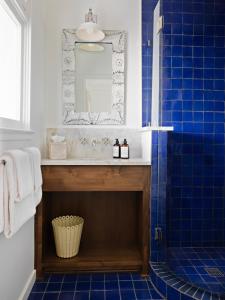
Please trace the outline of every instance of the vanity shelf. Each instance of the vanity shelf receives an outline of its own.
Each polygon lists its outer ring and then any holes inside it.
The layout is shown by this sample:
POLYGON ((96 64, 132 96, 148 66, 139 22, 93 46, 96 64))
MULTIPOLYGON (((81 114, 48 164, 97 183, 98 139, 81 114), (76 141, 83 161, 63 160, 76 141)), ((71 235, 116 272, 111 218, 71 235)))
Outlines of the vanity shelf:
POLYGON ((44 182, 43 187, 43 199, 37 210, 35 225, 36 229, 36 268, 38 277, 42 277, 45 272, 78 272, 93 271, 97 272, 106 271, 138 271, 145 276, 148 272, 149 246, 149 212, 150 190, 150 166, 80 166, 44 165, 42 169, 44 182), (68 259, 64 259, 56 257, 51 221, 56 216, 73 214, 82 216, 85 220, 79 254, 75 257, 68 259))
POLYGON ((130 270, 140 270, 141 264, 142 266, 142 261, 139 249, 137 247, 123 248, 125 249, 115 247, 115 248, 106 246, 105 248, 81 249, 78 256, 66 260, 56 257, 54 248, 48 254, 47 252, 44 261, 44 268, 52 272, 61 272, 62 270, 66 272, 77 271, 104 271, 115 270, 119 271, 130 270))

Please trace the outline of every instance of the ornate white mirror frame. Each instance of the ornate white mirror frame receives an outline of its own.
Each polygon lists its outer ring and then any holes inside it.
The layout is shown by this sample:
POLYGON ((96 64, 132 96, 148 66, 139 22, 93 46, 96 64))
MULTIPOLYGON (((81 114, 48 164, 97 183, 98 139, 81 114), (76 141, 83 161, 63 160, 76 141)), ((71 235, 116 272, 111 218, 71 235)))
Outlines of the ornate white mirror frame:
POLYGON ((75 53, 75 43, 79 41, 76 36, 76 29, 64 29, 62 38, 63 54, 62 81, 62 97, 64 110, 63 119, 63 125, 121 125, 125 124, 125 61, 126 39, 126 31, 104 31, 105 35, 105 39, 101 42, 112 44, 112 105, 111 112, 101 112, 97 113, 85 112, 76 112, 75 107, 76 107, 75 90, 75 73, 76 68, 75 53))

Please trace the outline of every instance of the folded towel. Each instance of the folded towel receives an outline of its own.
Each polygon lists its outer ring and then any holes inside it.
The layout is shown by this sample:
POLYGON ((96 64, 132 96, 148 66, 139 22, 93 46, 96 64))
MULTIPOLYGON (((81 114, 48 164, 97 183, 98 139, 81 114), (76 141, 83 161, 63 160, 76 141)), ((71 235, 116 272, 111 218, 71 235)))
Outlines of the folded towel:
POLYGON ((0 164, 0 233, 2 233, 4 229, 4 166, 1 162, 0 164))
POLYGON ((6 152, 5 155, 8 156, 12 159, 14 167, 13 169, 14 175, 14 179, 16 183, 16 193, 15 202, 19 202, 26 198, 33 193, 34 188, 33 186, 32 173, 32 169, 30 159, 28 153, 24 151, 15 149, 17 150, 11 150, 6 152))
POLYGON ((31 163, 32 170, 32 174, 34 189, 34 197, 36 205, 37 205, 40 203, 42 196, 42 189, 41 189, 43 181, 42 181, 41 162, 41 154, 38 148, 32 147, 28 148, 25 148, 24 151, 26 151, 29 155, 31 163))
POLYGON ((21 202, 16 202, 15 199, 17 196, 17 189, 15 173, 15 165, 13 159, 10 155, 5 155, 1 158, 7 162, 4 167, 3 178, 3 190, 4 212, 4 233, 7 238, 10 238, 34 215, 36 210, 35 207, 34 197, 34 193, 32 193, 25 198, 21 202))

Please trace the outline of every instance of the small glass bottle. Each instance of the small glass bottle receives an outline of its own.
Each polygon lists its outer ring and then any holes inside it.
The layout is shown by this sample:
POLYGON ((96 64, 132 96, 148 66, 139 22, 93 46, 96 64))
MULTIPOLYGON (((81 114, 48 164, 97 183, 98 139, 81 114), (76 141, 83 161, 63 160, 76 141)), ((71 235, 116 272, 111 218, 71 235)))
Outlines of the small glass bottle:
POLYGON ((124 141, 122 145, 121 146, 121 158, 124 159, 129 159, 129 146, 126 139, 124 139, 124 141))
POLYGON ((118 139, 116 139, 116 142, 113 146, 113 158, 117 158, 116 159, 120 158, 120 153, 121 147, 118 139))

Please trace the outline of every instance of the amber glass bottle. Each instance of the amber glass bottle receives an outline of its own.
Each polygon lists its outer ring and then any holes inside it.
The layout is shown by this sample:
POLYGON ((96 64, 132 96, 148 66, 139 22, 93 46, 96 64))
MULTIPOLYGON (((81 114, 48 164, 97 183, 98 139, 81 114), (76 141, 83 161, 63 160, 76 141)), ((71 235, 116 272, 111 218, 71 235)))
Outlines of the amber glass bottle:
POLYGON ((116 142, 113 146, 113 158, 117 158, 116 159, 120 158, 121 147, 118 139, 116 139, 116 142))
POLYGON ((122 145, 121 146, 121 158, 124 159, 129 159, 129 146, 126 139, 124 139, 124 141, 122 145))

